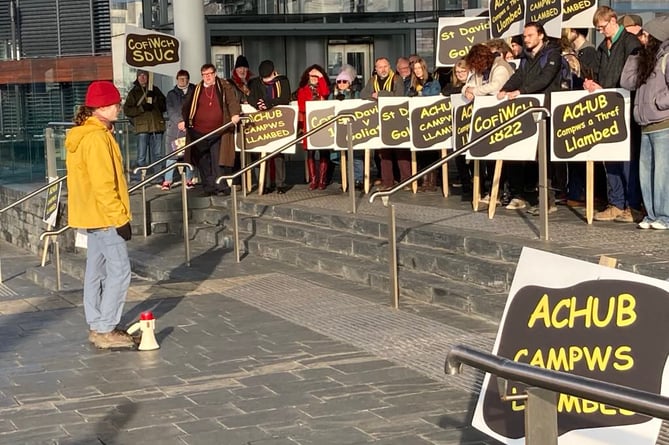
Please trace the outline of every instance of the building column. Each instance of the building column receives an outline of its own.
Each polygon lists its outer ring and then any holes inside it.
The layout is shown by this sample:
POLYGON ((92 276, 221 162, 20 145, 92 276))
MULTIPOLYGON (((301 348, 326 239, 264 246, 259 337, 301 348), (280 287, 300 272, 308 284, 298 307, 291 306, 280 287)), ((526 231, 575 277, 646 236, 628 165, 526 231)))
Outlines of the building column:
POLYGON ((181 65, 183 69, 188 70, 191 75, 191 81, 195 83, 200 80, 200 67, 210 59, 206 53, 206 22, 204 14, 204 2, 201 0, 173 0, 174 31, 175 35, 181 41, 181 65))

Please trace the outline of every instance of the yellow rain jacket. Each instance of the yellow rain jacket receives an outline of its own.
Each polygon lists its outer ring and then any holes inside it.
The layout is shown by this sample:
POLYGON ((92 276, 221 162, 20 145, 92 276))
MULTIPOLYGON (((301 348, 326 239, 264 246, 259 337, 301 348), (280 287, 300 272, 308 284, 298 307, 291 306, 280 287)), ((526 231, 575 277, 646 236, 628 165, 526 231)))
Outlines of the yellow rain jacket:
POLYGON ((87 229, 111 227, 121 227, 131 220, 128 189, 123 172, 123 164, 120 149, 111 131, 97 117, 89 117, 83 125, 74 127, 68 132, 65 142, 67 153, 66 157, 68 197, 68 222, 71 227, 87 229))

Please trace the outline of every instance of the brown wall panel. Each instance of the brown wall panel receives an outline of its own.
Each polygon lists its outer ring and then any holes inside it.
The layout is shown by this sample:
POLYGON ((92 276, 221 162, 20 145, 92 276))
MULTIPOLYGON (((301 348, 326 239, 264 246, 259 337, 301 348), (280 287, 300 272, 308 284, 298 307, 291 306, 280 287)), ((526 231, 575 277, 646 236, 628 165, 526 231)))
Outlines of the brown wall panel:
POLYGON ((103 56, 78 56, 50 58, 25 59, 18 61, 0 61, 0 84, 12 84, 58 82, 91 81, 100 79, 111 80, 113 75, 111 54, 103 56))

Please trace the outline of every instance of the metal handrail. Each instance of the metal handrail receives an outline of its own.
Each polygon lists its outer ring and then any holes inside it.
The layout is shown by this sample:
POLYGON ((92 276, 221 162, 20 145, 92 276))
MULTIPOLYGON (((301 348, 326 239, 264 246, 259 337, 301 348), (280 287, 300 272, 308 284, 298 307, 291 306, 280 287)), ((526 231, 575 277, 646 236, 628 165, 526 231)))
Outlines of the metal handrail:
MULTIPOLYGON (((466 152, 474 145, 498 131, 500 126, 487 131, 474 140, 467 143, 447 156, 437 160, 428 166, 388 190, 379 190, 371 194, 368 201, 372 204, 377 196, 382 197, 383 205, 389 208, 389 268, 391 280, 390 286, 391 300, 393 307, 397 309, 399 306, 399 285, 398 270, 396 226, 395 209, 394 205, 390 204, 390 197, 400 190, 427 174, 441 167, 447 162, 457 156, 466 152)), ((528 108, 510 119, 503 124, 504 125, 514 122, 531 113, 540 113, 546 117, 550 115, 549 110, 544 107, 538 106, 534 106, 528 108)), ((542 213, 546 213, 545 212, 542 205, 542 213)), ((546 217, 541 219, 546 222, 546 217)))
MULTIPOLYGON (((190 248, 188 231, 187 196, 185 184, 185 170, 181 170, 182 188, 182 205, 183 227, 183 233, 185 249, 185 260, 187 266, 190 266, 190 248)), ((66 225, 56 230, 46 231, 41 233, 39 238, 41 242, 48 237, 55 237, 54 243, 55 247, 57 282, 57 287, 59 291, 61 287, 61 269, 58 236, 70 229, 70 225, 66 225)), ((175 163, 135 185, 128 190, 128 194, 130 194, 153 180, 168 171, 176 168, 193 169, 192 165, 188 163, 175 163)), ((144 233, 146 237, 146 214, 144 212, 143 219, 144 233)))
MULTIPOLYGON (((43 186, 5 207, 0 210, 0 215, 8 210, 17 206, 41 193, 45 191, 52 186, 60 183, 65 180, 67 176, 64 176, 56 179, 43 186)), ((2 271, 1 256, 0 258, 0 283, 4 282, 3 281, 2 275, 2 271)))
POLYGON ((215 134, 221 132, 225 131, 227 128, 236 126, 236 124, 231 121, 227 123, 197 139, 182 147, 178 149, 173 151, 167 155, 156 161, 146 166, 142 166, 136 167, 133 171, 134 175, 141 171, 143 175, 145 171, 150 169, 176 156, 178 156, 184 153, 186 149, 191 147, 215 134))
POLYGON ((669 398, 656 394, 641 390, 568 373, 541 368, 512 360, 464 346, 458 344, 448 353, 445 363, 445 372, 450 375, 461 373, 463 364, 479 369, 499 377, 554 391, 598 402, 669 421, 669 398))
MULTIPOLYGON (((473 146, 494 133, 499 132, 500 126, 487 131, 474 140, 467 143, 447 156, 436 161, 418 172, 412 176, 386 190, 379 190, 371 194, 368 201, 372 204, 378 195, 383 198, 392 196, 398 191, 411 184, 426 174, 431 172, 442 166, 445 163, 457 156, 466 152, 473 146)), ((502 124, 503 126, 516 121, 528 114, 535 113, 542 113, 547 117, 551 114, 547 108, 538 106, 533 106, 523 111, 502 124)))
POLYGON ((52 186, 66 180, 67 174, 54 180, 23 197, 11 204, 1 209, 0 210, 0 214, 32 198, 42 192, 45 191, 52 186))
MULTIPOLYGON (((237 262, 241 261, 239 242, 238 212, 237 205, 237 192, 235 187, 232 187, 232 181, 261 164, 272 159, 297 143, 326 128, 334 122, 341 120, 345 120, 348 122, 347 135, 349 158, 349 174, 352 175, 353 169, 352 143, 351 130, 351 122, 356 119, 354 113, 350 112, 342 112, 326 120, 317 126, 306 132, 263 157, 242 168, 233 174, 219 176, 216 180, 216 184, 220 184, 224 180, 228 181, 228 185, 231 189, 232 197, 232 217, 234 237, 234 250, 237 262)), ((349 193, 354 194, 354 188, 349 180, 349 193)), ((355 210, 355 202, 353 198, 353 204, 355 210)))
MULTIPOLYGON (((136 173, 142 170, 146 170, 156 165, 169 159, 178 154, 180 154, 188 148, 218 132, 224 131, 229 126, 234 125, 231 121, 210 132, 198 139, 176 150, 148 166, 137 167, 133 172, 136 173)), ((128 189, 129 194, 145 186, 171 169, 188 165, 189 168, 193 168, 190 164, 184 163, 176 163, 147 178, 144 178, 137 184, 128 189)), ((40 236, 40 240, 47 236, 56 236, 62 234, 71 227, 67 225, 60 229, 52 231, 43 232, 40 236)), ((50 185, 54 185, 52 183, 39 189, 32 194, 19 201, 22 202, 37 193, 46 189, 50 185)), ((58 180, 61 181, 66 178, 67 174, 58 180)), ((61 123, 50 123, 47 125, 57 125, 61 123)), ((4 208, 0 213, 5 210, 4 208)))

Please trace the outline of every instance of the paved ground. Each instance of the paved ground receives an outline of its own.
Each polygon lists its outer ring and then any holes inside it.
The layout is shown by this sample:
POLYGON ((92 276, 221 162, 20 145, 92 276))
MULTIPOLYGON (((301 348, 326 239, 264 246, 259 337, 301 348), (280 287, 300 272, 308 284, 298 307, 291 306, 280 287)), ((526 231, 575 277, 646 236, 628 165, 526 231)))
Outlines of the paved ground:
MULTIPOLYGON (((358 288, 260 260, 249 260, 237 265, 228 251, 200 251, 192 261, 209 275, 193 274, 195 280, 155 283, 134 279, 126 309, 126 322, 134 320, 140 311, 152 308, 157 317, 158 352, 98 351, 87 344, 80 292, 47 293, 27 283, 20 270, 38 259, 2 243, 4 285, 0 305, 0 420, 0 444, 128 444, 136 442, 170 444, 474 444, 493 443, 468 426, 474 400, 472 393, 481 376, 471 370, 457 378, 443 375, 443 361, 450 345, 465 342, 489 348, 496 326, 484 321, 463 317, 448 310, 430 311, 428 306, 415 303, 404 312, 388 309, 385 295, 370 295, 369 289, 358 288)), ((182 246, 175 245, 173 252, 163 246, 163 254, 176 257, 182 246)))
MULTIPOLYGON (((166 269, 173 270, 172 280, 155 283, 136 278, 132 285, 124 322, 131 323, 142 310, 152 309, 157 316, 157 336, 162 348, 153 352, 97 351, 87 343, 80 291, 53 293, 37 288, 26 280, 22 272, 39 260, 4 243, 0 245, 4 283, 0 288, 0 444, 128 444, 133 443, 188 444, 490 444, 497 443, 468 427, 481 375, 468 368, 463 376, 451 377, 443 375, 443 361, 450 345, 463 343, 489 349, 496 331, 495 324, 417 302, 404 302, 402 311, 388 309, 386 294, 250 256, 237 265, 230 251, 194 246, 193 268, 179 267, 183 246, 150 240, 133 240, 133 249, 158 256, 166 269)), ((587 226, 576 212, 563 208, 551 218, 551 234, 556 243, 623 258, 627 255, 648 257, 649 262, 669 262, 665 233, 635 230, 631 225, 608 223, 587 226)), ((417 224, 439 224, 512 236, 537 242, 537 218, 503 210, 491 222, 484 213, 474 213, 456 198, 445 200, 436 194, 401 194, 396 197, 399 219, 417 224)), ((290 202, 344 212, 349 206, 348 198, 332 190, 310 194, 300 185, 285 195, 251 196, 250 200, 272 203, 290 202)), ((361 196, 359 212, 381 217, 387 213, 380 202, 370 204, 361 196)))

